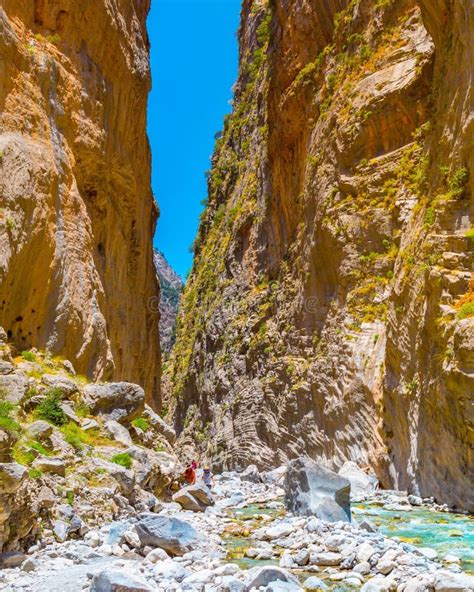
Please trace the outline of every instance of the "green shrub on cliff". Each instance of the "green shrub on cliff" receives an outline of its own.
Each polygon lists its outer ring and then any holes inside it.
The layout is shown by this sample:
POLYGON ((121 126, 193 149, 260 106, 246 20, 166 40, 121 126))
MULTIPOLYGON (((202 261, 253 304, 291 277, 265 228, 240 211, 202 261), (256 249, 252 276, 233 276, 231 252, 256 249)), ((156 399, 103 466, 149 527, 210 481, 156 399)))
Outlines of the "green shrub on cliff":
POLYGON ((28 443, 30 449, 34 450, 40 454, 46 456, 51 456, 52 453, 39 442, 34 440, 28 443))
POLYGON ((449 178, 448 183, 449 190, 453 192, 454 196, 458 197, 462 195, 464 191, 466 185, 469 178, 469 174, 467 168, 462 167, 456 170, 449 178))
POLYGON ((24 351, 23 351, 21 355, 22 357, 25 361, 34 362, 36 361, 36 356, 33 352, 26 350, 24 351))
POLYGON ((458 319, 462 320, 473 316, 474 314, 474 300, 471 301, 466 303, 462 305, 457 314, 458 319))
POLYGON ((36 416, 57 426, 63 426, 67 421, 67 417, 60 405, 61 399, 61 390, 57 388, 53 388, 48 392, 44 401, 39 404, 36 410, 36 416))
POLYGON ((132 460, 131 456, 127 453, 120 453, 115 455, 114 455, 111 460, 116 464, 120 465, 127 469, 130 469, 132 465, 132 460))
POLYGON ((135 419, 131 422, 133 426, 145 432, 149 429, 150 425, 148 421, 144 418, 140 417, 135 419))
POLYGON ((12 432, 16 432, 20 431, 20 426, 12 417, 13 413, 15 409, 15 405, 5 400, 0 400, 0 428, 12 432))

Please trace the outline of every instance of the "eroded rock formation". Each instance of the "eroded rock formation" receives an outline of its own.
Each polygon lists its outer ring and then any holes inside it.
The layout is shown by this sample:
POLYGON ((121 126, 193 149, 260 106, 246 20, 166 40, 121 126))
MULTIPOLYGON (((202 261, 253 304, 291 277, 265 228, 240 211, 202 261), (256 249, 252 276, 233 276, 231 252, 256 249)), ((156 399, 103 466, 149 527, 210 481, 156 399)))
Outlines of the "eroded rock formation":
POLYGON ((146 20, 150 0, 108 2, 60 0, 2 0, 0 16, 0 321, 20 351, 35 346, 71 359, 78 371, 94 379, 123 379, 142 384, 151 404, 159 403, 159 356, 158 313, 152 305, 158 290, 152 258, 152 240, 156 210, 150 187, 150 155, 146 132, 146 105, 150 82, 146 20))
POLYGON ((183 445, 193 440, 216 465, 227 467, 254 463, 267 468, 304 452, 336 469, 349 459, 374 467, 383 485, 401 488, 473 510, 472 405, 474 392, 472 170, 474 156, 471 83, 474 45, 472 4, 467 0, 348 0, 244 1, 240 33, 240 67, 233 110, 216 145, 210 177, 208 204, 195 245, 194 266, 183 297, 171 372, 176 423, 183 445))

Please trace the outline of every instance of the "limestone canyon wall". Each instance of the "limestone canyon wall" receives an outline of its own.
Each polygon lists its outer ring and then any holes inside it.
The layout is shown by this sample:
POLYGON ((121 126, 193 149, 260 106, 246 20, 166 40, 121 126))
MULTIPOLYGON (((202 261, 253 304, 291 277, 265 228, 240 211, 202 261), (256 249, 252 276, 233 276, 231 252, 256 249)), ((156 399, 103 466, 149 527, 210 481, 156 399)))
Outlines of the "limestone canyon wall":
POLYGON ((77 371, 95 379, 124 379, 144 385, 150 403, 158 403, 160 394, 158 316, 154 303, 158 290, 152 258, 152 240, 157 212, 150 189, 150 154, 146 132, 146 110, 150 81, 146 20, 150 0, 83 0, 1 0, 0 15, 0 322, 20 351, 34 346, 71 359, 77 371))
POLYGON ((194 444, 218 466, 230 467, 255 462, 265 468, 305 452, 336 468, 349 458, 374 469, 385 486, 404 488, 473 511, 474 294, 473 267, 473 127, 471 90, 474 46, 472 3, 468 0, 274 0, 270 2, 244 0, 239 34, 240 64, 233 111, 216 146, 209 178, 209 197, 196 241, 194 266, 182 300, 175 348, 170 369, 176 422, 182 445, 194 444))

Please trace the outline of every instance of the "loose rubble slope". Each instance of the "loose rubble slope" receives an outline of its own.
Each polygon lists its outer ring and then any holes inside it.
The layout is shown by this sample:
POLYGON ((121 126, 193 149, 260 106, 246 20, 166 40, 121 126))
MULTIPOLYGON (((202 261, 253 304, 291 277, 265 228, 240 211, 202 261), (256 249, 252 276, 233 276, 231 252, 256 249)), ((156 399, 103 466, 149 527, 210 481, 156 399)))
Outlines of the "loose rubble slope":
POLYGON ((34 545, 36 541, 63 541, 72 536, 82 537, 89 529, 122 516, 129 516, 159 506, 159 498, 169 499, 178 468, 172 445, 175 439, 174 431, 145 403, 144 391, 140 386, 129 383, 89 383, 85 377, 76 374, 70 362, 44 355, 36 350, 26 350, 13 359, 10 346, 6 343, 4 330, 0 328, 0 551, 14 550, 34 545))

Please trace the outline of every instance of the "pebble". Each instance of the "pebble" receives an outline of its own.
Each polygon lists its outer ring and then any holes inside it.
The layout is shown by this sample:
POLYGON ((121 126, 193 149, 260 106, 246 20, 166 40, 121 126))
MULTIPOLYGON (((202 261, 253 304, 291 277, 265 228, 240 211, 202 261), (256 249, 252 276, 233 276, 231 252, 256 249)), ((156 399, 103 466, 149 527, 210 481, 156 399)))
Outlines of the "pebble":
POLYGON ((328 566, 332 566, 340 564, 342 560, 342 555, 338 553, 327 551, 329 552, 311 553, 310 556, 310 562, 319 565, 328 566))
POLYGON ((454 564, 459 564, 460 562, 460 561, 459 557, 449 554, 448 554, 443 557, 443 561, 447 563, 454 564))
POLYGON ((325 590, 327 589, 327 585, 320 579, 314 576, 310 576, 304 581, 303 585, 304 589, 309 591, 316 590, 325 590))
POLYGON ((361 574, 362 575, 366 575, 370 573, 371 565, 367 562, 362 562, 358 564, 353 568, 353 571, 361 574))
POLYGON ((370 559, 375 553, 376 552, 373 546, 369 543, 364 543, 358 548, 357 553, 357 560, 360 562, 366 562, 370 560, 370 559))
POLYGON ((436 559, 438 555, 437 551, 431 548, 425 547, 421 547, 423 548, 418 548, 417 551, 425 557, 432 560, 436 559))

